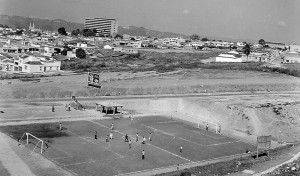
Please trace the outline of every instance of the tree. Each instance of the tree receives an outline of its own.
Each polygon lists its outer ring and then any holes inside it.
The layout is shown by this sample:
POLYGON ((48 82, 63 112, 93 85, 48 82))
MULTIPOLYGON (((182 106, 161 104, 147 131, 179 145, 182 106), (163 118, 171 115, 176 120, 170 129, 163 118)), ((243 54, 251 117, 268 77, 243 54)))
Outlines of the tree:
POLYGON ((58 33, 62 35, 67 35, 67 33, 64 27, 60 27, 62 28, 58 28, 58 33))
POLYGON ((250 46, 247 42, 243 49, 244 54, 246 54, 248 60, 248 57, 251 51, 251 50, 250 46))
POLYGON ((24 31, 25 30, 17 30, 15 33, 15 35, 22 35, 24 31))
POLYGON ((68 50, 64 49, 61 51, 61 55, 65 55, 66 56, 67 55, 67 51, 68 50))
POLYGON ((203 38, 202 37, 201 41, 205 42, 210 40, 207 38, 203 38))
POLYGON ((76 57, 82 59, 84 59, 86 57, 86 53, 85 52, 82 48, 78 48, 76 51, 76 57))
POLYGON ((194 34, 191 36, 190 35, 190 39, 193 40, 199 40, 200 38, 198 35, 194 34))
POLYGON ((123 36, 119 34, 117 34, 114 36, 115 39, 120 38, 118 39, 123 39, 123 36))
POLYGON ((92 36, 96 36, 97 30, 95 29, 83 29, 83 33, 82 31, 83 35, 83 36, 87 37, 92 36))
POLYGON ((265 42, 266 44, 265 40, 261 39, 257 42, 261 45, 264 46, 265 46, 265 42))
POLYGON ((73 30, 71 33, 71 35, 77 36, 81 34, 81 33, 80 29, 75 29, 77 30, 73 30))

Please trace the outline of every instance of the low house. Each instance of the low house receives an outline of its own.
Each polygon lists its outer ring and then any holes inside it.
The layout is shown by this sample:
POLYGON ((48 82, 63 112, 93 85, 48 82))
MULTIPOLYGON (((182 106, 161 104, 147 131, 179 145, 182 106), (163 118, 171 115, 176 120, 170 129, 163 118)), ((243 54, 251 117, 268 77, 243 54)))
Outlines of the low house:
POLYGON ((126 48, 116 47, 118 48, 114 48, 115 53, 116 52, 120 52, 126 54, 138 54, 138 50, 130 48, 126 48))
POLYGON ((300 63, 300 55, 298 53, 294 52, 289 52, 291 53, 286 53, 283 59, 283 62, 286 63, 300 63))
POLYGON ((14 71, 20 71, 30 73, 35 73, 39 72, 39 73, 43 72, 52 71, 59 71, 61 66, 61 62, 49 57, 38 57, 31 55, 22 55, 24 56, 19 56, 19 59, 17 64, 15 64, 15 67, 19 67, 17 68, 19 69, 14 71))
POLYGON ((282 43, 268 42, 265 43, 265 44, 270 47, 270 48, 283 50, 287 48, 286 44, 282 43))
POLYGON ((269 54, 265 53, 253 52, 251 53, 250 53, 247 59, 248 62, 269 62, 271 58, 270 58, 269 54))

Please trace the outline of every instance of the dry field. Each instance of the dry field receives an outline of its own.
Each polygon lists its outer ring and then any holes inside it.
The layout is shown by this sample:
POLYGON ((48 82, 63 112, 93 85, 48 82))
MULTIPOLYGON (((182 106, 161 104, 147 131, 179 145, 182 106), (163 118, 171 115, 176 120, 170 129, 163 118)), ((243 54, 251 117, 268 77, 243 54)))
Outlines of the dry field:
POLYGON ((101 73, 101 82, 102 88, 99 89, 87 86, 87 74, 76 74, 62 73, 62 76, 37 78, 33 80, 23 81, 15 79, 11 80, 0 80, 1 90, 0 97, 7 99, 14 98, 18 99, 23 98, 61 98, 70 97, 74 95, 81 97, 110 96, 129 95, 147 95, 170 94, 205 93, 231 92, 280 91, 299 91, 300 80, 299 78, 277 73, 271 73, 248 71, 226 70, 200 69, 192 69, 188 70, 181 70, 163 73, 158 73, 153 71, 132 73, 128 72, 105 72, 101 73))

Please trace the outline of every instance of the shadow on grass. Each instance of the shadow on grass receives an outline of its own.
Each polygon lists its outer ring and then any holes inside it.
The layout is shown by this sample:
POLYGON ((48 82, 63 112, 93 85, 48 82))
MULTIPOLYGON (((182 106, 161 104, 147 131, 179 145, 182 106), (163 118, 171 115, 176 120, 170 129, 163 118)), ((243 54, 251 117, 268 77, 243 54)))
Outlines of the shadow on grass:
POLYGON ((8 126, 4 126, 0 127, 0 131, 1 131, 8 135, 14 139, 18 140, 19 139, 23 136, 24 133, 30 133, 35 136, 39 138, 49 138, 66 137, 70 135, 64 131, 68 128, 63 127, 63 128, 61 131, 59 128, 59 124, 57 123, 49 123, 45 124, 36 124, 20 125, 8 126))

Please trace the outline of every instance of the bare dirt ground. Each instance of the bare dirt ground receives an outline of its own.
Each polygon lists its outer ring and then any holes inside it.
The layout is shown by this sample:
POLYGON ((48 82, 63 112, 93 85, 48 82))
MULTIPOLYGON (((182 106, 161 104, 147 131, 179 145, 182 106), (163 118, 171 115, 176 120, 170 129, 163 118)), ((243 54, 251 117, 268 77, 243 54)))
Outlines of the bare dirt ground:
MULTIPOLYGON (((89 101, 80 100, 84 106, 94 106, 95 101, 101 101, 101 96, 106 95, 114 96, 131 95, 154 95, 154 98, 145 100, 130 99, 120 100, 114 99, 113 101, 124 105, 125 109, 137 115, 148 114, 164 114, 180 118, 196 123, 200 120, 216 123, 222 125, 222 133, 242 139, 254 143, 257 135, 266 135, 271 134, 273 139, 277 143, 287 143, 299 141, 300 108, 299 95, 296 91, 300 91, 300 78, 297 78, 281 74, 245 71, 211 70, 196 69, 192 70, 183 70, 166 73, 147 72, 139 73, 118 72, 106 73, 101 73, 102 89, 87 87, 87 75, 74 74, 70 75, 53 77, 41 78, 33 81, 7 80, 0 80, 0 84, 1 110, 5 112, 0 114, 2 126, 7 124, 5 110, 15 104, 10 102, 27 99, 34 102, 34 98, 69 98, 73 95, 79 97, 99 97, 99 99, 94 101, 89 101), (212 93, 211 96, 221 92, 244 92, 246 95, 238 95, 177 98, 155 98, 158 94, 191 94, 212 93), (257 91, 264 94, 255 94, 257 91), (289 90, 289 94, 284 93, 289 90)), ((20 157, 15 160, 22 161, 28 168, 28 173, 32 172, 38 175, 42 172, 51 173, 44 169, 50 165, 57 171, 57 175, 67 175, 71 174, 44 158, 28 160, 19 150, 17 153, 13 147, 7 151, 14 151, 20 157), (33 166, 35 166, 39 169, 35 171, 33 166), (44 163, 39 166, 40 162, 44 163)), ((0 172, 14 174, 6 164, 5 157, 1 157, 0 172)), ((38 119, 30 119, 29 123, 36 122, 38 119)), ((16 145, 12 141, 9 145, 16 145)))

